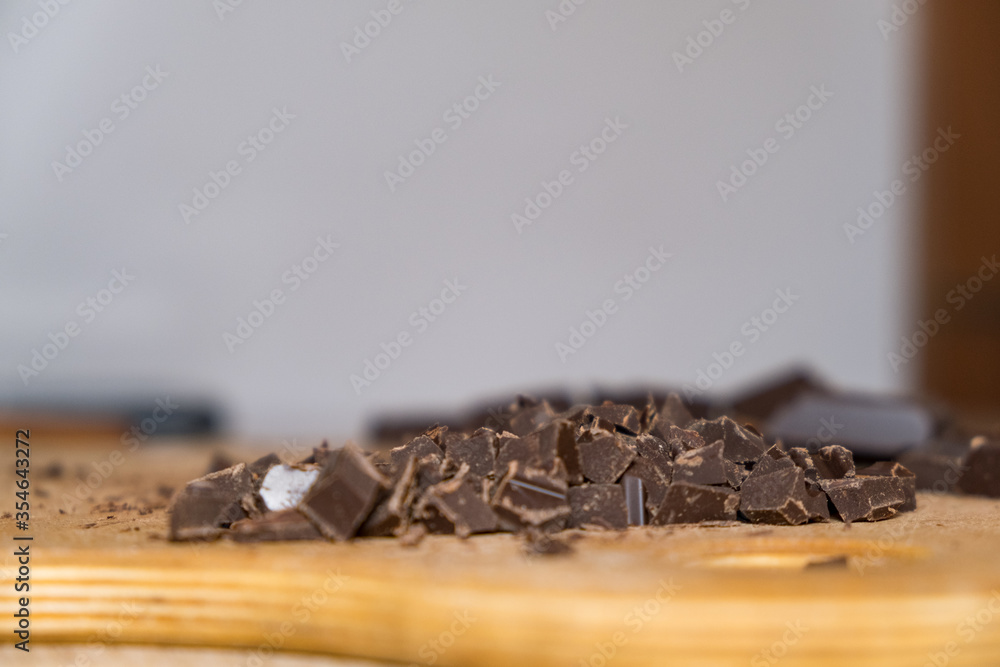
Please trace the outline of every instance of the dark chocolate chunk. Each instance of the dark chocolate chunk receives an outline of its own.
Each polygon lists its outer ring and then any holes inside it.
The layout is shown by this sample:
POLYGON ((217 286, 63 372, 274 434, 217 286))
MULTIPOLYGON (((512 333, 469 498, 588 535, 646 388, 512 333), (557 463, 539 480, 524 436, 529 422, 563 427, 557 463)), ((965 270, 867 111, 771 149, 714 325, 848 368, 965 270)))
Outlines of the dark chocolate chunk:
POLYGON ((249 542, 322 539, 322 535, 312 522, 295 509, 288 509, 267 513, 255 519, 245 519, 235 522, 226 535, 239 542, 249 542))
MULTIPOLYGON (((498 453, 495 463, 494 473, 497 478, 502 477, 512 461, 518 461, 524 466, 542 469, 549 469, 553 465, 557 450, 557 437, 543 437, 540 430, 521 437, 508 432, 500 434, 498 440, 498 453)), ((550 429, 549 435, 555 432, 550 429)))
POLYGON ((963 463, 964 471, 956 486, 959 491, 966 494, 993 497, 1000 497, 1000 441, 993 441, 981 436, 972 440, 971 447, 963 463))
POLYGON ((628 467, 622 477, 623 481, 627 477, 637 478, 643 481, 642 489, 645 495, 644 503, 649 513, 655 512, 662 502, 666 489, 672 480, 664 478, 660 470, 648 460, 638 456, 628 467))
POLYGON ((906 503, 907 499, 895 478, 880 476, 856 476, 851 478, 835 479, 824 479, 820 482, 841 519, 848 523, 861 520, 878 521, 894 517, 906 503))
POLYGON ((766 448, 764 441, 760 436, 746 429, 727 417, 720 417, 713 420, 700 420, 690 423, 689 428, 699 433, 706 442, 713 442, 721 439, 724 443, 724 458, 737 463, 744 463, 756 461, 764 452, 766 448))
POLYGON ((409 528, 411 508, 418 490, 417 480, 419 465, 415 457, 411 457, 393 484, 391 493, 384 494, 358 531, 359 535, 368 537, 401 535, 409 528))
POLYGON ((789 456, 797 467, 803 470, 807 484, 812 488, 818 488, 818 483, 820 478, 819 471, 815 464, 809 451, 805 448, 797 447, 793 447, 788 450, 789 456))
POLYGON ((617 404, 607 402, 602 405, 589 407, 585 412, 585 416, 608 421, 616 427, 634 435, 639 433, 641 429, 640 415, 637 409, 631 405, 617 404))
POLYGON ((767 474, 756 475, 752 474, 743 483, 741 490, 740 512, 751 522, 784 525, 799 525, 807 522, 811 516, 806 507, 806 485, 803 471, 788 460, 789 466, 767 474))
POLYGON ((517 436, 525 436, 550 421, 554 418, 554 413, 547 401, 542 401, 540 404, 519 409, 511 416, 509 424, 508 430, 517 436))
POLYGON ((553 477, 547 471, 523 466, 517 461, 512 461, 509 465, 508 470, 499 483, 493 497, 492 506, 498 517, 512 530, 530 526, 560 529, 572 512, 567 499, 568 486, 565 480, 553 477))
POLYGON ((628 518, 623 487, 617 484, 588 484, 568 489, 568 499, 571 509, 569 528, 621 530, 628 526, 628 518))
POLYGON ((665 425, 674 425, 685 430, 694 419, 683 401, 677 393, 671 392, 667 396, 663 404, 658 411, 659 421, 665 422, 665 425))
POLYGON ((252 476, 244 463, 209 474, 188 483, 172 500, 170 508, 170 539, 175 541, 217 538, 223 528, 227 528, 234 522, 248 516, 241 504, 244 497, 254 492, 254 484, 252 476))
POLYGON ((776 445, 768 449, 763 456, 754 463, 750 472, 746 479, 748 481, 755 477, 767 475, 778 471, 792 468, 796 468, 795 462, 776 445))
POLYGON ((906 498, 906 502, 898 508, 900 512, 914 511, 916 507, 916 476, 899 462, 880 461, 857 472, 857 476, 882 476, 891 478, 906 498))
POLYGON ((420 435, 404 445, 395 448, 390 451, 390 457, 393 468, 401 470, 404 467, 411 456, 415 456, 418 460, 430 456, 434 456, 440 459, 444 457, 444 453, 440 446, 429 437, 425 435, 420 435))
POLYGON ((677 456, 674 462, 673 481, 682 481, 694 484, 712 485, 717 484, 726 484, 728 480, 724 466, 723 451, 723 441, 719 440, 699 449, 684 452, 677 456))
POLYGON ((747 477, 749 473, 745 465, 732 462, 728 460, 724 460, 724 465, 727 481, 730 487, 735 490, 739 490, 742 484, 747 477))
POLYGON ((673 475, 673 464, 670 449, 666 442, 659 438, 650 434, 644 434, 635 439, 638 456, 647 460, 656 467, 665 481, 669 484, 673 475))
POLYGON ((820 488, 818 482, 815 487, 810 487, 810 483, 806 479, 806 491, 804 499, 804 505, 810 521, 821 522, 829 522, 831 518, 829 507, 829 500, 826 493, 820 488))
POLYGON ((596 483, 609 484, 617 481, 635 458, 637 453, 635 447, 628 443, 626 439, 617 434, 606 434, 587 437, 578 441, 577 445, 582 473, 587 480, 596 483))
POLYGON ((313 522, 324 536, 337 540, 347 540, 353 536, 372 510, 381 490, 388 487, 389 483, 367 459, 357 447, 348 443, 324 469, 310 491, 300 503, 298 509, 313 522))
POLYGON ((485 477, 493 472, 495 463, 496 441, 496 435, 493 431, 484 428, 479 430, 470 437, 449 444, 446 451, 446 465, 449 470, 458 470, 463 463, 468 466, 472 474, 481 477, 485 477))
POLYGON ((444 460, 434 454, 423 457, 417 461, 417 485, 421 493, 431 486, 441 482, 445 479, 444 460))
POLYGON ((675 458, 684 452, 699 449, 705 446, 707 442, 700 434, 695 431, 681 428, 674 426, 669 426, 666 431, 664 439, 671 453, 671 456, 675 458))
POLYGON ((430 487, 420 500, 420 507, 415 510, 415 515, 433 520, 438 518, 451 524, 451 532, 463 538, 475 533, 490 532, 497 528, 497 519, 490 507, 479 495, 475 484, 468 479, 468 467, 464 466, 455 477, 430 487))
POLYGON ((818 471, 820 479, 842 479, 852 477, 856 474, 852 452, 843 446, 837 445, 830 445, 822 448, 812 455, 812 460, 818 471))
POLYGON ((736 521, 741 496, 727 487, 700 485, 674 481, 668 488, 661 505, 651 519, 651 525, 662 525, 682 523, 696 523, 704 521, 736 521))

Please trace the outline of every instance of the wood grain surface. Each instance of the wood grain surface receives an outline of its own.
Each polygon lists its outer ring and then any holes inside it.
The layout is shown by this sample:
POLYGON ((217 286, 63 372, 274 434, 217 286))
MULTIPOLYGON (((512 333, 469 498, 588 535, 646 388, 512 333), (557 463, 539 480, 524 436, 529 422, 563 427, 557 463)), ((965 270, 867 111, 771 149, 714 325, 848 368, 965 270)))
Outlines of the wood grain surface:
MULTIPOLYGON (((622 533, 562 533, 573 552, 560 556, 529 556, 516 536, 432 537, 411 548, 391 539, 246 545, 223 541, 205 544, 174 544, 165 540, 168 492, 202 473, 216 443, 155 443, 129 453, 117 445, 64 448, 59 442, 32 442, 31 604, 33 664, 163 664, 166 646, 196 647, 226 664, 345 664, 322 656, 434 665, 868 665, 1000 665, 1000 500, 919 494, 919 511, 876 524, 815 524, 798 527, 736 525, 635 528, 622 533), (45 468, 56 459, 62 460, 62 475, 45 468)), ((5 514, 0 521, 4 555, 0 581, 0 609, 14 609, 13 519, 5 514)), ((229 442, 224 448, 237 460, 252 459, 264 449, 229 442)), ((10 628, 3 627, 2 664, 25 655, 13 649, 10 628)), ((13 471, 6 469, 0 487, 13 495, 13 471)))

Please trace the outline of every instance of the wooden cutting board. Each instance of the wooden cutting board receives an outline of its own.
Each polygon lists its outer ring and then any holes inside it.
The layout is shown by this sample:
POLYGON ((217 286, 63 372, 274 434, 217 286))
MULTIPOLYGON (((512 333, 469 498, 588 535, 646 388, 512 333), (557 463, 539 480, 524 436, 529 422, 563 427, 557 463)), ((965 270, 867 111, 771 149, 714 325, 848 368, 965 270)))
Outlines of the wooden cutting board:
MULTIPOLYGON (((155 443, 112 457, 119 446, 76 448, 32 441, 31 643, 74 642, 84 651, 107 651, 124 644, 241 648, 241 665, 266 663, 272 652, 300 651, 420 664, 453 665, 729 665, 893 666, 1000 665, 1000 500, 919 494, 919 511, 876 524, 816 524, 798 527, 738 526, 643 528, 620 533, 562 533, 573 552, 564 556, 530 556, 515 536, 429 537, 414 548, 386 538, 343 544, 313 542, 245 545, 224 541, 207 544, 174 544, 166 541, 166 503, 170 490, 203 473, 215 443, 155 443), (44 477, 46 465, 57 458, 64 461, 60 478, 44 477)), ((4 611, 2 662, 14 653, 10 631, 15 570, 13 517, 0 518, 4 557, 0 581, 0 606, 4 611)), ((239 461, 254 458, 265 450, 229 443, 224 448, 239 461)), ((12 464, 3 472, 0 488, 13 490, 12 464)))

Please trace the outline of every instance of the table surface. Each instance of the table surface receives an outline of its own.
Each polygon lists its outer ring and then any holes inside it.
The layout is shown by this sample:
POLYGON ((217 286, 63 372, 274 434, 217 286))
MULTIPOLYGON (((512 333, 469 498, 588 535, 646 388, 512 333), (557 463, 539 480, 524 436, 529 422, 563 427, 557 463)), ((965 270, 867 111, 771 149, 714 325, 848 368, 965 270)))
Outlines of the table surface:
MULTIPOLYGON (((95 664, 176 664, 182 655, 216 664, 312 665, 372 665, 390 662, 448 665, 602 665, 613 654, 615 665, 684 665, 920 665, 942 655, 950 665, 1000 665, 1000 573, 1000 500, 920 493, 917 511, 875 524, 814 524, 796 527, 742 525, 650 527, 603 533, 568 531, 559 535, 573 550, 565 556, 528 555, 520 538, 505 534, 459 538, 435 535, 410 548, 393 539, 244 545, 231 542, 176 544, 166 541, 166 506, 171 492, 204 472, 213 451, 223 449, 235 460, 250 460, 268 449, 243 443, 155 442, 130 451, 119 443, 32 442, 32 572, 32 659, 35 664, 69 664, 83 654, 95 664), (58 458, 62 476, 45 468, 58 458)), ((0 575, 0 609, 13 608, 14 550, 5 548, 0 575)), ((16 531, 13 516, 0 517, 0 538, 9 545, 16 531)), ((12 465, 0 475, 0 488, 14 489, 12 465)), ((4 658, 14 652, 8 639, 0 650, 4 658)))

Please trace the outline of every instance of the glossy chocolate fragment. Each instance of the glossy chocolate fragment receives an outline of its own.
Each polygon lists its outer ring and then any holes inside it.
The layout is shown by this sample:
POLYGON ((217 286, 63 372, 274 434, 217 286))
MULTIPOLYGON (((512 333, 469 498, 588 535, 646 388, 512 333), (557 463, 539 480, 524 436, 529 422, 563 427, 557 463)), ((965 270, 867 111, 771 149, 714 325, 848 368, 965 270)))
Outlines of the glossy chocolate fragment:
POLYGON ((852 451, 842 446, 836 445, 829 445, 820 449, 810 457, 818 471, 820 479, 842 479, 852 477, 856 474, 852 451))
POLYGON ((511 461, 507 472, 498 484, 492 503, 492 508, 504 524, 511 530, 516 530, 530 526, 561 529, 571 512, 567 497, 568 486, 565 480, 550 475, 548 471, 522 466, 518 461, 511 461))
POLYGON ((608 402, 598 406, 591 406, 585 411, 584 416, 609 422, 617 429, 623 430, 634 435, 639 434, 641 427, 640 414, 636 408, 631 405, 621 404, 615 404, 608 402))
POLYGON ((851 478, 822 480, 821 484, 837 513, 844 522, 865 521, 878 521, 890 518, 898 514, 907 501, 906 495, 892 477, 876 476, 856 476, 851 478))
POLYGON ((674 481, 668 488, 663 501, 651 521, 651 525, 662 525, 684 523, 696 523, 708 521, 735 521, 740 503, 740 495, 728 488, 717 486, 707 486, 674 481))
POLYGON ((881 461, 857 472, 857 476, 881 476, 890 478, 906 499, 905 503, 897 509, 901 512, 916 511, 916 479, 915 474, 898 462, 881 461))
POLYGON ((173 498, 170 508, 170 540, 188 540, 211 539, 218 536, 224 528, 228 528, 233 522, 246 518, 247 514, 242 505, 243 499, 255 493, 253 477, 245 464, 241 463, 235 466, 206 475, 190 482, 173 498))
POLYGON ((591 482, 605 484, 616 482, 626 470, 637 454, 636 450, 623 438, 616 434, 598 432, 592 439, 580 440, 577 445, 580 461, 581 470, 585 478, 591 482))
POLYGON ((616 484, 588 484, 583 486, 571 487, 568 491, 568 498, 571 509, 569 527, 591 530, 622 530, 628 526, 628 517, 623 486, 616 484))
POLYGON ((451 530, 443 532, 452 532, 460 537, 467 537, 472 534, 494 531, 497 527, 497 519, 490 507, 479 495, 476 484, 468 478, 468 467, 463 467, 454 478, 440 483, 429 488, 420 500, 421 506, 414 514, 444 521, 451 525, 451 530))
POLYGON ((432 439, 424 434, 413 439, 404 445, 394 448, 390 452, 390 457, 393 468, 400 471, 406 464, 410 457, 415 457, 419 460, 429 456, 435 457, 439 459, 443 459, 444 453, 438 444, 432 439))
POLYGON ((496 443, 496 433, 484 427, 471 436, 449 444, 445 456, 447 466, 449 470, 457 470, 464 464, 468 466, 471 474, 481 477, 487 476, 493 472, 495 463, 496 443))
POLYGON ((721 439, 724 443, 724 458, 737 463, 745 463, 757 461, 765 451, 766 447, 762 438, 755 433, 741 426, 728 417, 720 417, 713 420, 699 420, 691 423, 688 428, 699 433, 706 442, 713 442, 721 439))
POLYGON ((647 460, 658 469, 664 479, 669 483, 673 475, 673 457, 669 447, 665 441, 650 434, 644 434, 635 439, 635 445, 639 457, 647 460))
POLYGON ((313 522, 324 536, 336 540, 347 540, 354 536, 373 508, 379 495, 380 490, 389 486, 388 482, 354 445, 348 443, 322 472, 310 491, 300 503, 297 509, 313 522))
POLYGON ((806 485, 803 471, 789 462, 790 466, 767 474, 748 476, 741 489, 740 512, 752 522, 785 525, 798 525, 808 522, 811 514, 806 505, 806 485))

